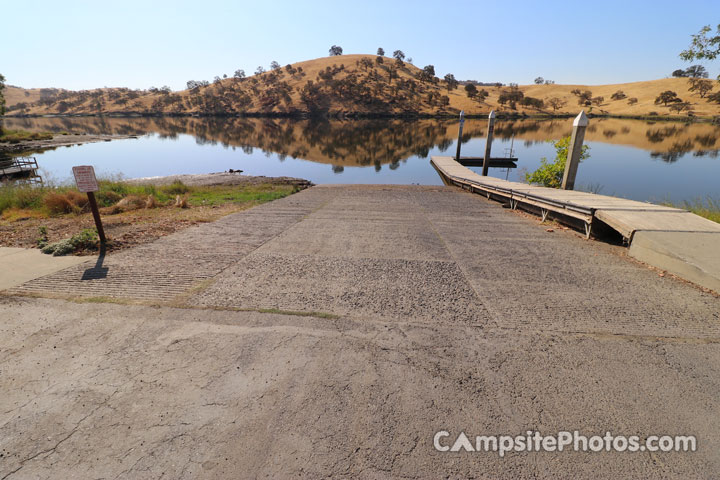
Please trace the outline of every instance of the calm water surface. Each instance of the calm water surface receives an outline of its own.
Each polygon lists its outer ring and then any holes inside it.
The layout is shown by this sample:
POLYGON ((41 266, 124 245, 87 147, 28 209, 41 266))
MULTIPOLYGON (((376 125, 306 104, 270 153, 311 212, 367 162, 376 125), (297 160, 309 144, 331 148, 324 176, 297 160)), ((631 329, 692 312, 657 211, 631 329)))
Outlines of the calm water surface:
MULTIPOLYGON (((92 164, 101 175, 121 175, 128 178, 190 173, 204 173, 240 169, 249 175, 301 177, 317 183, 442 184, 429 162, 431 155, 455 155, 458 122, 431 120, 408 121, 390 120, 364 120, 315 122, 304 120, 220 118, 87 118, 4 119, 6 128, 78 133, 133 134, 139 138, 59 148, 35 154, 44 177, 56 181, 68 181, 73 165, 92 164)), ((582 189, 639 200, 660 201, 681 201, 720 195, 720 127, 709 124, 657 123, 633 120, 592 119, 585 138, 592 155, 580 165, 576 184, 582 189)), ((491 176, 522 181, 524 172, 536 169, 542 157, 554 158, 554 149, 549 142, 571 133, 571 119, 538 120, 498 121, 492 155, 519 157, 518 170, 490 169, 491 176)), ((484 154, 486 121, 469 119, 465 125, 462 149, 463 156, 480 156, 484 154)))

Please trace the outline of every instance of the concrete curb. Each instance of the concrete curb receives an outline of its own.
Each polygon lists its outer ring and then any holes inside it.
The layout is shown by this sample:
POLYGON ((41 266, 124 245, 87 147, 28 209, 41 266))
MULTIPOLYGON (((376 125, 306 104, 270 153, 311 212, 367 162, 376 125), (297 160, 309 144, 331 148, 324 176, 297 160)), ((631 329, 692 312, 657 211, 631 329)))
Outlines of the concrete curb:
POLYGON ((675 232, 653 231, 636 231, 628 252, 631 256, 655 267, 660 268, 715 292, 720 292, 720 233, 704 232, 675 232))

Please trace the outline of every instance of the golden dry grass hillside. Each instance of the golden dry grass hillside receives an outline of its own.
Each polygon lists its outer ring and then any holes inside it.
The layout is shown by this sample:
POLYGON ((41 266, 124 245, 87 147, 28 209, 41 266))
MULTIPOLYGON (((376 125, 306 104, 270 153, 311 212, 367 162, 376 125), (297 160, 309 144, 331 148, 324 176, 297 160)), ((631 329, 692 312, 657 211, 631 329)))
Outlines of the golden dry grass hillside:
POLYGON ((491 109, 508 114, 575 114, 581 109, 599 115, 646 116, 685 116, 692 115, 706 117, 720 115, 720 104, 707 98, 720 88, 719 82, 709 81, 714 89, 704 95, 691 91, 688 79, 674 78, 610 85, 565 85, 477 86, 478 94, 470 98, 462 83, 455 88, 442 79, 423 73, 423 69, 407 63, 399 64, 392 58, 369 55, 341 55, 300 62, 244 78, 225 78, 190 89, 174 92, 167 90, 134 90, 119 88, 73 91, 54 89, 23 89, 9 86, 6 91, 8 115, 81 114, 175 114, 234 115, 238 114, 321 115, 456 115, 461 109, 470 115, 486 115, 491 109), (656 98, 664 91, 676 92, 678 101, 656 104, 656 98))

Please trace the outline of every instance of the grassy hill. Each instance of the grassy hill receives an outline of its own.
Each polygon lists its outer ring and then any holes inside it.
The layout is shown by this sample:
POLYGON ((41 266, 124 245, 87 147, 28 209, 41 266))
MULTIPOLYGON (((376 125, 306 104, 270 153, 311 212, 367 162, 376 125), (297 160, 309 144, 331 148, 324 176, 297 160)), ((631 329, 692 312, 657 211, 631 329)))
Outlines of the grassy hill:
MULTIPOLYGON (((516 87, 477 87, 481 94, 470 99, 462 84, 454 89, 443 80, 423 74, 423 70, 408 63, 397 65, 394 59, 369 55, 342 55, 300 62, 246 78, 229 78, 180 92, 136 90, 117 88, 76 91, 53 89, 23 89, 11 86, 5 90, 9 115, 80 114, 251 114, 386 115, 456 115, 462 109, 468 114, 486 114, 492 109, 504 113, 530 114, 575 114, 581 109, 597 114, 634 116, 657 114, 665 116, 687 116, 690 110, 671 111, 672 104, 656 105, 655 100, 660 93, 667 90, 675 91, 696 116, 720 116, 720 105, 689 91, 688 79, 675 78, 620 84, 595 86, 577 85, 524 85, 516 87), (574 92, 590 91, 589 100, 582 100, 574 92), (555 108, 551 107, 552 99, 556 99, 555 108)), ((716 90, 720 90, 720 85, 713 81, 716 90)))

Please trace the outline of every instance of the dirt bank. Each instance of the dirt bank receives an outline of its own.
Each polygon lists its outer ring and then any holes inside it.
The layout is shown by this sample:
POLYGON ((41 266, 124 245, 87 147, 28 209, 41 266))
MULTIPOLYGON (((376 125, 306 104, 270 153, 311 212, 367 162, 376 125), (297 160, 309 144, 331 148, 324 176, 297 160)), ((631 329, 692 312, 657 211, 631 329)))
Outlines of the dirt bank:
POLYGON ((168 185, 179 181, 189 186, 233 186, 266 184, 281 185, 295 185, 305 187, 312 186, 312 182, 302 179, 291 177, 277 177, 255 176, 242 175, 241 171, 234 171, 232 172, 222 172, 203 174, 190 174, 150 177, 139 178, 126 180, 126 183, 137 185, 168 185))
POLYGON ((0 154, 5 153, 38 152, 59 147, 76 145, 124 139, 134 139, 139 138, 135 135, 123 135, 113 134, 109 135, 101 134, 58 134, 49 139, 23 141, 16 143, 0 143, 0 154))

